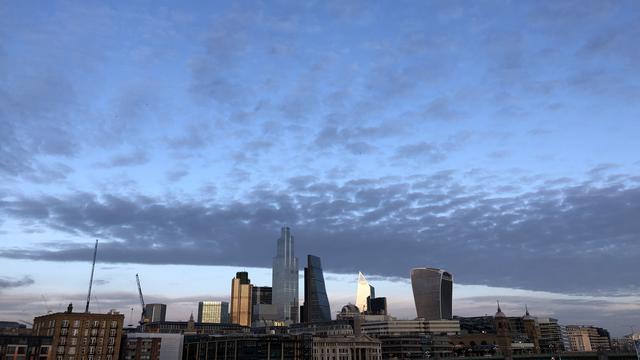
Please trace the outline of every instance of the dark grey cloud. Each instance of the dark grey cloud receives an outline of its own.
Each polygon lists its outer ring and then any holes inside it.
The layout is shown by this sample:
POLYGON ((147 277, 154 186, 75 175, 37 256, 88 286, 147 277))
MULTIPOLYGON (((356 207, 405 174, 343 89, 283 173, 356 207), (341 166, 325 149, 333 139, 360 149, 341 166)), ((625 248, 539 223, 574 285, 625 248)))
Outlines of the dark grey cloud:
MULTIPOLYGON (((324 181, 314 177, 294 177, 286 188, 256 187, 241 200, 224 204, 148 197, 73 193, 66 196, 20 197, 2 198, 0 212, 23 223, 24 228, 47 227, 75 235, 101 239, 101 260, 107 262, 127 262, 230 265, 268 267, 279 227, 284 223, 292 225, 298 243, 299 255, 311 253, 320 255, 328 271, 353 272, 365 267, 373 275, 405 277, 412 266, 442 266, 454 272, 459 282, 578 293, 616 292, 621 294, 638 292, 632 269, 640 253, 640 226, 636 220, 640 215, 640 184, 630 176, 596 178, 568 183, 562 179, 526 179, 526 192, 516 182, 498 197, 486 189, 465 186, 457 172, 448 171, 428 176, 352 180, 342 184, 324 181)), ((63 243, 45 249, 3 249, 1 255, 5 257, 64 261, 89 259, 91 249, 63 243)))
POLYGON ((0 277, 0 290, 4 289, 29 286, 35 283, 35 282, 31 277, 27 276, 26 276, 21 279, 17 280, 9 278, 4 277, 0 277))

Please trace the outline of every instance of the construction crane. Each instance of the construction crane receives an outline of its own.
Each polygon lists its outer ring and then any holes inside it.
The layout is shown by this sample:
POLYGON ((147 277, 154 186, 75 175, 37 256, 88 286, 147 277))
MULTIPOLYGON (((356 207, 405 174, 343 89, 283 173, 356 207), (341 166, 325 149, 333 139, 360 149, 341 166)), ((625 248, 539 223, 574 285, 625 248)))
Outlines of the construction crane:
POLYGON ((144 325, 145 321, 144 322, 146 313, 142 290, 141 289, 141 285, 140 281, 139 276, 140 275, 136 274, 136 278, 140 301, 142 310, 141 314, 140 325, 144 325))
POLYGON ((90 303, 92 286, 94 274, 96 260, 98 244, 98 240, 96 239, 93 257, 92 267, 90 279, 89 288, 86 302, 85 313, 89 313, 89 307, 90 303))

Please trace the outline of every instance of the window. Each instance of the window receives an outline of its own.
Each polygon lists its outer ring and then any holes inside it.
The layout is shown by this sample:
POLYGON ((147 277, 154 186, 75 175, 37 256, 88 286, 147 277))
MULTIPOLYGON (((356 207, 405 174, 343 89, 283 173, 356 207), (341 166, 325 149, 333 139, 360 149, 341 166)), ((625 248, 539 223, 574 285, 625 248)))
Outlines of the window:
POLYGON ((73 326, 74 328, 78 328, 80 325, 80 321, 78 320, 74 320, 73 322, 73 326))
POLYGON ((77 345, 77 338, 72 338, 71 341, 71 345, 73 346, 77 345))
POLYGON ((61 324, 61 328, 62 327, 64 328, 69 327, 69 320, 62 320, 61 324))
POLYGON ((66 337, 61 337, 59 340, 59 344, 61 345, 65 345, 66 343, 66 337))
POLYGON ((117 328, 118 324, 118 322, 116 321, 111 321, 111 328, 117 328))
POLYGON ((71 333, 72 336, 74 337, 78 336, 79 331, 78 330, 77 328, 74 328, 71 333))
POLYGON ((70 355, 75 355, 76 353, 76 347, 70 347, 68 353, 70 355))

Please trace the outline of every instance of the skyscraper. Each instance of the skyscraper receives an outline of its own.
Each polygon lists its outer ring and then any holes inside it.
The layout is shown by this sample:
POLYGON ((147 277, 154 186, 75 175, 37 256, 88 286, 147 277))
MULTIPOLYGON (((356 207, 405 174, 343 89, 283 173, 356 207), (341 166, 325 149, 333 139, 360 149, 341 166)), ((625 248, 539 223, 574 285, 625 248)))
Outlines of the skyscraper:
POLYGON ((298 263, 297 259, 294 255, 294 239, 288 227, 281 228, 281 235, 277 242, 277 251, 276 255, 273 259, 272 278, 272 302, 279 320, 292 323, 298 322, 298 263))
POLYGON ((363 273, 359 271, 358 278, 358 283, 356 297, 356 302, 355 304, 362 313, 366 312, 368 309, 368 305, 367 298, 375 299, 375 288, 369 284, 363 273))
POLYGON ((167 304, 145 304, 145 316, 144 323, 153 322, 166 321, 166 314, 167 304))
POLYGON ((232 279, 231 298, 231 323, 246 326, 251 326, 252 308, 252 286, 247 272, 237 272, 236 277, 232 279))
POLYGON ((431 320, 452 319, 452 296, 453 278, 451 274, 441 269, 429 268, 416 268, 411 270, 411 280, 417 314, 417 318, 423 318, 426 320, 431 320))
POLYGON ((258 323, 255 325, 262 325, 266 323, 264 322, 277 320, 274 308, 272 302, 272 287, 261 286, 263 287, 254 286, 252 292, 252 323, 258 323))
POLYGON ((201 301, 198 305, 198 312, 197 317, 199 323, 229 323, 229 303, 222 301, 201 301))
POLYGON ((301 322, 309 323, 327 321, 331 320, 330 306, 328 301, 320 258, 312 255, 308 255, 307 260, 307 266, 304 270, 304 304, 302 307, 302 317, 301 322))

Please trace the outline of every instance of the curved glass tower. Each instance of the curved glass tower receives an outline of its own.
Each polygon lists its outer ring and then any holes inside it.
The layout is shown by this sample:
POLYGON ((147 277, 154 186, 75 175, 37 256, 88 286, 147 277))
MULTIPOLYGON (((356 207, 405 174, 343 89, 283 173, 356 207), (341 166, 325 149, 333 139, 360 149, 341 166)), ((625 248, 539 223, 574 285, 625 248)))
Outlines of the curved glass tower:
POLYGON ((453 278, 451 274, 441 269, 429 268, 416 268, 411 270, 411 280, 417 314, 417 318, 423 318, 426 320, 431 320, 452 319, 452 294, 453 278))
POLYGON ((294 239, 288 227, 281 228, 281 235, 277 242, 277 251, 276 255, 273 259, 272 276, 272 302, 278 319, 285 322, 294 323, 298 323, 298 309, 299 305, 298 298, 298 264, 297 259, 294 255, 294 239))
POLYGON ((330 307, 326 291, 320 258, 312 255, 308 255, 307 260, 308 265, 304 270, 304 294, 305 296, 302 308, 302 322, 307 323, 330 321, 331 317, 330 307))

